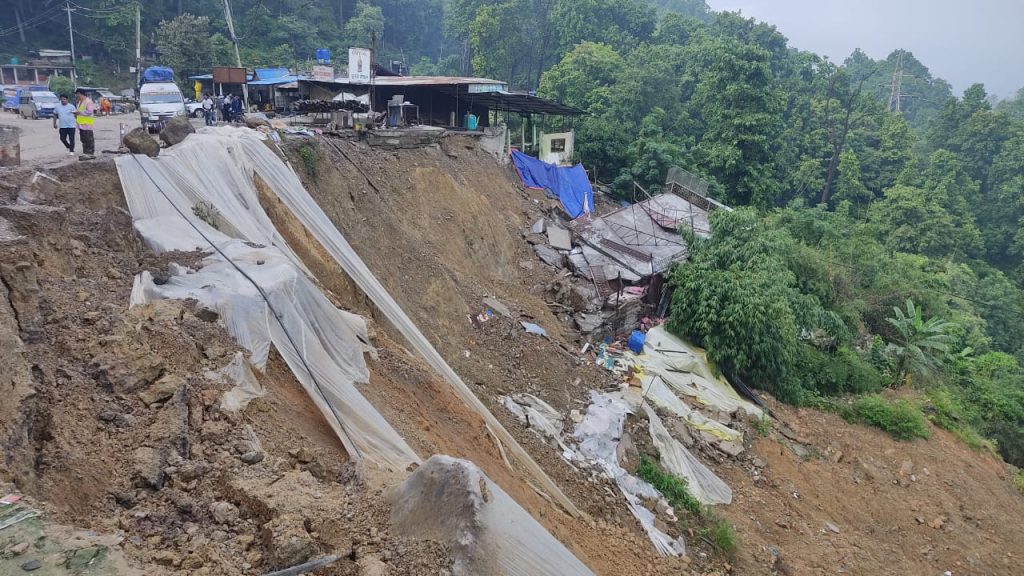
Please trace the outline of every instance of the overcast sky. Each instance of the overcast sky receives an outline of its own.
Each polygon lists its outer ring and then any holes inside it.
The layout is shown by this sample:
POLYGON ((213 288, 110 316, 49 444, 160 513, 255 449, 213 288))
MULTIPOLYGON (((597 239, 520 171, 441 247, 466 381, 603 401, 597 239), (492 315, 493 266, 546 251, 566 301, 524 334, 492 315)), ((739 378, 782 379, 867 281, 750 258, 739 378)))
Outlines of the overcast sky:
POLYGON ((982 82, 990 93, 1006 98, 1024 85, 1024 0, 706 0, 714 11, 741 10, 744 15, 775 25, 790 41, 791 46, 825 55, 835 62, 841 62, 858 46, 874 59, 883 59, 896 48, 908 49, 931 70, 932 75, 949 80, 958 96, 971 83, 982 82))

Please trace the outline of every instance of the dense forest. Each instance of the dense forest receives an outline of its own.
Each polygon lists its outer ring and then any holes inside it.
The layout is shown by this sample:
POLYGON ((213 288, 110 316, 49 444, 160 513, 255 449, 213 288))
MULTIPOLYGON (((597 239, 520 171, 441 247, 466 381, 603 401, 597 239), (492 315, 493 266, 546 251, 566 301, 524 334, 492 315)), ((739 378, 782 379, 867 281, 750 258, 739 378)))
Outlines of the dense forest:
MULTIPOLYGON (((377 33, 381 60, 400 59, 418 74, 471 74, 495 78, 587 111, 576 121, 577 155, 593 176, 627 198, 634 181, 654 192, 673 164, 707 178, 712 195, 739 209, 715 214, 711 240, 691 239, 691 262, 675 269, 671 328, 702 343, 721 369, 787 401, 838 410, 848 417, 881 425, 902 436, 927 434, 913 419, 927 417, 980 449, 997 449, 1011 462, 1024 466, 1024 252, 1024 94, 996 104, 979 84, 958 95, 907 50, 897 50, 878 62, 859 50, 840 63, 792 48, 778 29, 732 13, 713 13, 702 0, 398 0, 315 2, 305 0, 236 0, 232 3, 244 64, 300 66, 321 46, 341 53, 350 45, 368 46, 371 33, 377 33), (905 73, 898 108, 889 96, 897 67, 905 73), (876 393, 895 387, 907 400, 893 401, 876 393)), ((186 73, 233 62, 221 1, 165 0, 144 2, 142 25, 146 57, 186 73)), ((77 50, 92 57, 84 70, 111 83, 132 81, 126 72, 134 57, 134 2, 127 0, 73 1, 77 50)), ((31 49, 67 47, 65 2, 15 0, 0 16, 0 57, 25 57, 31 49)))

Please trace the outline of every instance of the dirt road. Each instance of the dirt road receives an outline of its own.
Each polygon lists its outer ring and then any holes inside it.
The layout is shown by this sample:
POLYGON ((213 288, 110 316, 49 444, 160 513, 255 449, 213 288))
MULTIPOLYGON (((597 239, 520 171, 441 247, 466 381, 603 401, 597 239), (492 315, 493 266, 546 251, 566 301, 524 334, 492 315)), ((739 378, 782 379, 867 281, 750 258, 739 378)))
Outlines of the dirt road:
MULTIPOLYGON (((17 115, 5 112, 0 115, 0 125, 11 125, 21 128, 21 160, 23 165, 42 166, 53 166, 78 161, 77 155, 82 153, 80 140, 76 137, 76 156, 70 156, 59 140, 59 135, 51 119, 22 119, 17 115)), ((119 147, 119 132, 121 124, 125 124, 126 131, 138 127, 140 120, 138 114, 123 114, 111 116, 97 117, 95 122, 96 140, 96 154, 102 154, 103 150, 113 150, 119 147)))

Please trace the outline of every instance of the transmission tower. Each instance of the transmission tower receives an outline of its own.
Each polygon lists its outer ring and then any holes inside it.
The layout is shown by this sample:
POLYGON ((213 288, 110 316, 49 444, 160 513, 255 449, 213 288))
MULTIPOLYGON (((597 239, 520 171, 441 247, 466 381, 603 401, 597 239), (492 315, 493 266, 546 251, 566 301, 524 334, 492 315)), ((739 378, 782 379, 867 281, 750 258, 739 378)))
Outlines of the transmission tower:
POLYGON ((910 95, 902 93, 902 81, 904 77, 910 75, 904 74, 904 51, 900 49, 897 53, 897 60, 890 86, 891 91, 888 106, 888 110, 891 112, 901 113, 901 99, 910 95))

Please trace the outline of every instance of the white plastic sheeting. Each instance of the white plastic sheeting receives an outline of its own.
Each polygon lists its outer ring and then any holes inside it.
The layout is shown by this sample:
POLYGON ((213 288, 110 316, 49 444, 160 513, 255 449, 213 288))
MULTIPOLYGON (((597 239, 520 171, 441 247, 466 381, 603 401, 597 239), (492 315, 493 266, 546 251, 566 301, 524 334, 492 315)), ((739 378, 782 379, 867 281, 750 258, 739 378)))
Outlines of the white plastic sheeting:
POLYGON ((732 492, 730 487, 695 457, 677 440, 671 436, 658 415, 648 404, 644 403, 643 408, 649 420, 649 430, 652 441, 659 453, 661 465, 670 473, 687 481, 687 489, 694 498, 705 505, 730 504, 732 500, 732 492))
POLYGON ((222 410, 236 413, 244 409, 249 402, 264 395, 265 391, 253 372, 250 364, 241 352, 236 352, 230 363, 216 372, 207 372, 206 377, 211 380, 228 382, 234 386, 222 396, 220 406, 222 410))
POLYGON ((704 350, 690 345, 668 332, 664 325, 653 328, 647 332, 643 355, 637 359, 647 373, 659 376, 669 386, 685 396, 694 398, 703 405, 710 406, 730 413, 741 410, 754 417, 761 417, 763 413, 761 409, 752 403, 740 397, 726 380, 712 372, 704 350))
POLYGON ((215 135, 227 141, 238 152, 231 157, 242 166, 256 173, 308 231, 332 257, 432 369, 446 380, 459 398, 480 416, 494 435, 537 481, 542 489, 573 516, 582 516, 581 512, 489 411, 431 344, 378 280, 315 201, 310 196, 295 173, 282 162, 278 156, 259 140, 256 132, 240 128, 219 127, 201 129, 200 135, 215 135))
POLYGON ((615 481, 626 499, 630 510, 645 530, 659 554, 676 556, 686 554, 685 543, 682 538, 674 539, 655 527, 655 514, 642 505, 641 498, 658 499, 662 496, 652 485, 628 473, 618 464, 617 448, 623 432, 623 428, 627 415, 633 412, 631 404, 621 392, 602 393, 591 391, 591 402, 582 420, 576 427, 574 434, 579 443, 578 450, 581 456, 591 460, 615 481))
POLYGON ((643 395, 653 404, 684 420, 688 426, 695 429, 706 431, 724 440, 742 443, 742 433, 714 420, 709 419, 698 411, 692 408, 666 385, 660 376, 646 376, 643 380, 643 395))
POLYGON ((510 396, 502 396, 497 400, 504 406, 524 424, 546 438, 552 438, 560 442, 563 427, 562 418, 558 411, 536 396, 526 393, 518 393, 510 396))
POLYGON ((453 573, 457 576, 498 575, 559 576, 588 576, 593 573, 473 463, 445 456, 433 456, 391 492, 393 532, 399 535, 442 541, 448 545, 454 562, 453 573))
POLYGON ((147 272, 136 278, 132 299, 133 305, 161 298, 182 299, 193 298, 220 314, 232 336, 249 352, 253 365, 264 368, 271 344, 277 349, 353 457, 399 472, 419 458, 357 389, 354 382, 368 382, 368 372, 363 356, 368 342, 365 323, 360 317, 336 309, 309 279, 260 206, 257 195, 236 138, 229 135, 204 134, 200 137, 191 136, 159 157, 129 156, 117 159, 117 168, 137 232, 155 252, 202 249, 210 252, 199 272, 172 266, 170 279, 158 286, 147 272))

